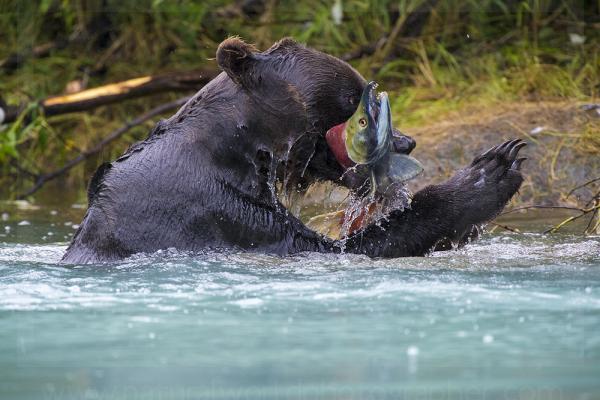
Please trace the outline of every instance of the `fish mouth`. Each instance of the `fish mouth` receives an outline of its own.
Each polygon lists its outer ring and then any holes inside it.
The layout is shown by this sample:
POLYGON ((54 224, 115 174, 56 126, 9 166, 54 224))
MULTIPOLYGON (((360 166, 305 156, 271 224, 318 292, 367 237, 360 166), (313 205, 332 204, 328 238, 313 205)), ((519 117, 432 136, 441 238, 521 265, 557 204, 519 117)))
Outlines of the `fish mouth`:
MULTIPOLYGON (((372 81, 368 83, 363 91, 359 105, 359 107, 363 106, 368 117, 373 124, 372 126, 376 126, 378 121, 378 117, 380 112, 380 102, 377 93, 376 94, 377 83, 372 81)), ((385 92, 381 93, 385 95, 385 92)), ((387 99, 387 93, 386 96, 387 99)))
POLYGON ((346 126, 346 121, 329 129, 325 134, 326 141, 337 162, 342 166, 345 171, 356 166, 356 163, 350 158, 346 148, 346 134, 345 130, 346 126))
POLYGON ((365 124, 361 129, 354 127, 353 134, 346 138, 346 146, 349 156, 355 163, 360 164, 373 165, 389 153, 392 132, 390 107, 387 93, 383 92, 377 94, 376 90, 378 85, 374 82, 369 82, 363 91, 357 111, 350 121, 358 119, 365 124))

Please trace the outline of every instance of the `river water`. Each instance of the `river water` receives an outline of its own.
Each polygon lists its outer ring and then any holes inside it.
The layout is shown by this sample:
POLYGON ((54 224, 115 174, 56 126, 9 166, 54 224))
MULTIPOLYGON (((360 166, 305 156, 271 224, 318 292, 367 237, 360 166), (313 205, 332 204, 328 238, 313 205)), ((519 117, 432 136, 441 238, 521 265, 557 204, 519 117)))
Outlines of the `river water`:
POLYGON ((545 236, 539 234, 494 233, 461 250, 438 253, 430 257, 374 261, 363 256, 306 254, 286 258, 252 254, 184 254, 172 251, 136 256, 115 264, 67 267, 58 263, 82 210, 58 211, 44 208, 34 211, 3 212, 0 224, 0 399, 548 399, 600 399, 600 238, 569 234, 545 236))

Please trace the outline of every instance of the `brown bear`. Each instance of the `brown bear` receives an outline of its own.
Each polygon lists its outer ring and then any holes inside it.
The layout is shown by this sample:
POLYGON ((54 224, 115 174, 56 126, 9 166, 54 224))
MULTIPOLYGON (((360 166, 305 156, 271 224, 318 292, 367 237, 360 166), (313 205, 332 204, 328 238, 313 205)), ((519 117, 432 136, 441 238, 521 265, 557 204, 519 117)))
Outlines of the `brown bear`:
MULTIPOLYGON (((492 148, 446 182, 426 188, 414 194, 410 208, 393 212, 385 219, 362 230, 342 242, 326 238, 309 229, 277 200, 276 186, 288 190, 304 190, 314 181, 329 180, 353 189, 363 185, 368 176, 358 171, 347 172, 336 160, 325 139, 325 133, 332 127, 346 120, 354 113, 366 83, 365 79, 348 64, 334 57, 301 45, 290 39, 283 39, 262 53, 238 38, 230 38, 219 45, 216 59, 223 72, 201 90, 168 120, 160 121, 145 140, 132 146, 117 160, 101 165, 90 182, 88 192, 89 208, 62 261, 70 263, 88 263, 120 259, 135 253, 171 248, 189 251, 232 249, 285 255, 304 251, 361 253, 371 256, 392 257, 425 255, 443 240, 459 241, 476 227, 497 215, 518 189, 523 179, 520 170, 522 159, 516 156, 524 143, 517 140, 492 148)), ((415 145, 410 138, 395 134, 394 151, 409 153, 415 145)))

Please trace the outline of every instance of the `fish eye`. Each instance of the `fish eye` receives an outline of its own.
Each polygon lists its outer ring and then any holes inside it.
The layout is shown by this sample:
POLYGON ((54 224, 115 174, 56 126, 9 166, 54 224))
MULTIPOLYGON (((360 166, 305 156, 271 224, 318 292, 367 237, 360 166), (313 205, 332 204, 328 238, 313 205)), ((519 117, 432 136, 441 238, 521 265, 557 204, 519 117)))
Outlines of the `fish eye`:
POLYGON ((360 118, 358 121, 359 125, 361 128, 365 128, 367 125, 367 120, 364 118, 360 118))

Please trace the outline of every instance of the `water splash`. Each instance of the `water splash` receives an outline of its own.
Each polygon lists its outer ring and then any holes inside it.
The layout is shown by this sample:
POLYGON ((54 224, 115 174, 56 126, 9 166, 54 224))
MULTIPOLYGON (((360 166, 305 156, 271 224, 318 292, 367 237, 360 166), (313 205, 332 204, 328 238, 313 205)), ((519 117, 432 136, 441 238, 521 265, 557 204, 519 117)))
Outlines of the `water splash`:
POLYGON ((344 214, 341 231, 341 237, 344 245, 346 239, 351 235, 373 224, 382 228, 382 222, 386 220, 391 212, 397 211, 401 212, 410 206, 410 193, 404 184, 394 184, 387 188, 385 192, 381 195, 371 192, 364 196, 355 193, 351 194, 344 210, 344 214))

